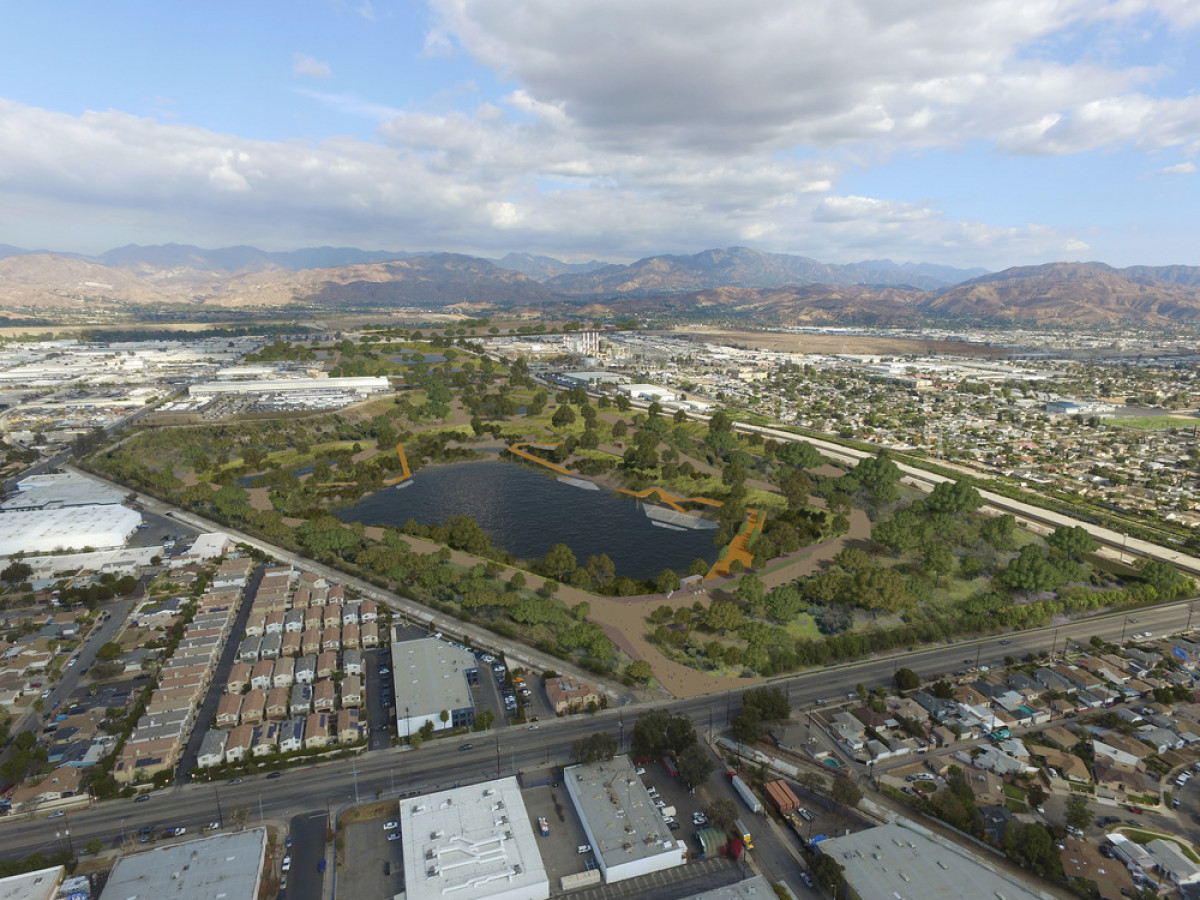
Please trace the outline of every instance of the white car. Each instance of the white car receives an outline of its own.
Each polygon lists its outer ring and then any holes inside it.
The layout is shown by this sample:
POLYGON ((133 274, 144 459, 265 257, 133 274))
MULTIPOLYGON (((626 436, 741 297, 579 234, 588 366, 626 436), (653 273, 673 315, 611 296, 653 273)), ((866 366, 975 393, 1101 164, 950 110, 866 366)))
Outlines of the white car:
POLYGON ((399 823, 395 821, 390 821, 384 824, 383 829, 390 832, 399 829, 399 823))
POLYGON ((635 771, 638 776, 644 775, 646 771, 644 767, 638 766, 635 771))
POLYGON ((291 861, 290 855, 288 855, 283 858, 281 869, 283 873, 290 871, 291 861))
POLYGON ((591 849, 590 844, 585 844, 577 846, 577 853, 582 854, 590 852, 591 849))
POLYGON ((393 832, 387 835, 387 839, 389 842, 401 839, 401 834, 398 832, 393 832))

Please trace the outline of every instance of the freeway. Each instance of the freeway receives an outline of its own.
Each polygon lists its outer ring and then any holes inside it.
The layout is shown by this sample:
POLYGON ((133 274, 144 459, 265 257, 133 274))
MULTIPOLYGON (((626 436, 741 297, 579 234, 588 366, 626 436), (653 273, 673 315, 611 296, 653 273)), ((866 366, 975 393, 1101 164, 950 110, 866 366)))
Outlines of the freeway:
MULTIPOLYGON (((435 752, 436 742, 414 752, 395 749, 368 752, 356 758, 285 771, 277 780, 253 775, 235 786, 195 782, 154 793, 146 803, 114 799, 58 819, 14 817, 0 820, 5 858, 17 858, 39 850, 56 850, 65 826, 77 847, 95 836, 111 847, 143 825, 187 826, 190 833, 206 822, 229 818, 239 809, 248 824, 285 820, 300 813, 325 810, 335 814, 359 801, 387 799, 513 773, 542 771, 570 762, 572 744, 580 738, 601 730, 610 733, 626 747, 638 707, 625 707, 540 723, 539 729, 507 728, 485 736, 471 735, 472 749, 458 752, 435 752)), ((820 700, 838 700, 855 691, 857 685, 890 685, 897 666, 909 666, 925 677, 974 665, 1001 665, 1006 655, 1018 656, 1085 645, 1093 634, 1115 642, 1148 631, 1157 636, 1182 631, 1191 625, 1191 601, 1138 611, 1136 616, 1112 615, 997 638, 929 648, 842 666, 827 667, 776 680, 794 707, 806 707, 820 700)), ((724 727, 741 709, 741 690, 640 707, 662 706, 691 717, 698 731, 724 727)))

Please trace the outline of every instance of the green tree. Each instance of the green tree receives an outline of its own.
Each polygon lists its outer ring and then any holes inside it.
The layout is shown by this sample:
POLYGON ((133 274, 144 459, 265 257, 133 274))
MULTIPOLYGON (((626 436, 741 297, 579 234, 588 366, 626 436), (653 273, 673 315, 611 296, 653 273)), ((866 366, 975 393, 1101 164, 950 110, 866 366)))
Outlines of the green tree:
POLYGON ((702 785, 715 768, 716 764, 711 755, 700 743, 696 742, 687 747, 678 755, 677 764, 681 778, 690 786, 702 785))
POLYGON ((1067 826, 1083 831, 1089 825, 1092 819, 1092 815, 1086 796, 1076 793, 1072 793, 1067 802, 1065 818, 1067 826))
POLYGON ((897 669, 894 678, 895 684, 898 690, 904 691, 915 690, 920 686, 921 680, 919 675, 913 670, 907 667, 897 669))
POLYGON ((924 503, 929 510, 936 512, 956 513, 972 511, 979 508, 983 503, 982 498, 974 487, 964 482, 939 482, 924 503))
POLYGON ((854 781, 848 775, 836 775, 833 781, 830 794, 832 800, 842 806, 850 808, 856 807, 862 798, 862 791, 854 781))
POLYGON ((616 741, 610 734, 600 732, 578 739, 572 747, 572 758, 579 763, 586 764, 610 760, 614 757, 618 749, 616 741))
POLYGON ((922 567, 925 572, 935 575, 936 584, 940 585, 940 580, 942 576, 949 574, 954 570, 956 560, 949 546, 941 541, 934 540, 925 544, 922 550, 922 567))
POLYGON ((543 560, 543 569, 557 579, 562 580, 577 568, 577 561, 575 556, 568 546, 562 543, 556 543, 547 552, 543 560))
POLYGON ((1059 526, 1047 538, 1047 544, 1055 550, 1073 559, 1081 559, 1085 555, 1094 551, 1098 545, 1086 528, 1079 526, 1059 526))
POLYGON ((650 663, 644 660, 639 659, 631 662, 626 666, 625 673, 628 678, 634 681, 643 683, 648 682, 653 675, 652 667, 650 663))

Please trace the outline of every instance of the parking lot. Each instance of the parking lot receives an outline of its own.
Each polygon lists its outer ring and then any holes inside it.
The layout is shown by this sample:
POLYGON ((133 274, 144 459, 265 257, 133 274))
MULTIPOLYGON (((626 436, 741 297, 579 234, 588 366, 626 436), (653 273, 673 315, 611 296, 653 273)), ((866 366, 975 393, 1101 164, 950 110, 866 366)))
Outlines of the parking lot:
POLYGON ((397 821, 399 812, 394 804, 389 814, 344 826, 345 863, 337 869, 337 896, 342 897, 391 897, 404 891, 404 876, 402 842, 398 840, 388 841, 388 835, 399 830, 384 828, 386 824, 397 821))
POLYGON ((577 815, 564 787, 559 783, 530 788, 522 792, 534 834, 538 834, 537 817, 545 816, 549 825, 550 833, 547 837, 538 835, 538 845, 553 892, 560 886, 562 876, 585 871, 589 864, 595 864, 591 852, 579 853, 579 848, 588 842, 581 822, 577 815))

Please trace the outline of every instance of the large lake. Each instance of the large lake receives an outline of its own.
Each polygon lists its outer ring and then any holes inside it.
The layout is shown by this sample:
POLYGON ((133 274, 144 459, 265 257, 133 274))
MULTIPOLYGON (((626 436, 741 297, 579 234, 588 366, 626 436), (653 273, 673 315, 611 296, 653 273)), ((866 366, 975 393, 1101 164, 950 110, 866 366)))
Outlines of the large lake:
POLYGON ((410 482, 382 490, 337 513, 343 521, 400 527, 411 518, 423 524, 442 524, 452 515, 472 516, 495 544, 520 559, 536 559, 559 541, 572 548, 581 567, 590 555, 605 553, 614 561, 618 574, 641 579, 652 578, 668 566, 683 575, 698 556, 711 563, 717 556, 712 530, 672 530, 653 525, 636 500, 604 490, 587 490, 562 482, 524 465, 496 460, 431 466, 419 470, 410 482))

